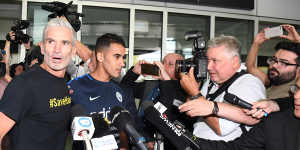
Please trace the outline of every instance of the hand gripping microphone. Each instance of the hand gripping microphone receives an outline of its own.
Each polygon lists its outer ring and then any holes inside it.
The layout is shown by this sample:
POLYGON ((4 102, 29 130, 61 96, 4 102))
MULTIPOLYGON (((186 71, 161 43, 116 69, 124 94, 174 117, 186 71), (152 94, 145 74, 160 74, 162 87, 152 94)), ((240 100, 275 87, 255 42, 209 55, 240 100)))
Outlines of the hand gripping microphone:
POLYGON ((200 149, 199 145, 196 142, 197 137, 193 136, 192 133, 191 133, 184 129, 183 125, 181 125, 177 122, 171 122, 167 117, 165 114, 162 114, 153 107, 153 103, 149 101, 146 101, 142 103, 142 107, 144 108, 144 112, 146 120, 147 120, 158 129, 158 131, 162 134, 168 139, 169 139, 172 144, 179 150, 183 150, 200 149))
MULTIPOLYGON (((224 96, 224 100, 234 105, 240 106, 240 107, 251 110, 253 105, 241 99, 235 95, 234 95, 230 93, 226 92, 224 96)), ((265 117, 269 114, 263 110, 262 111, 264 112, 264 115, 265 117)))
POLYGON ((92 118, 85 115, 86 114, 82 106, 80 105, 74 105, 71 109, 72 117, 74 118, 72 123, 71 127, 73 138, 73 140, 77 141, 78 140, 84 140, 86 147, 87 150, 92 150, 92 147, 90 141, 89 141, 93 135, 95 129, 93 123, 92 118))
POLYGON ((143 150, 147 150, 147 149, 143 142, 145 142, 145 138, 139 134, 136 130, 133 125, 133 121, 134 122, 128 111, 118 106, 116 106, 112 108, 109 115, 109 119, 111 120, 112 125, 117 127, 120 131, 125 131, 127 135, 129 135, 134 143, 135 144, 136 144, 139 149, 143 150))
POLYGON ((118 130, 114 127, 110 126, 110 122, 105 118, 104 119, 102 114, 95 113, 90 115, 88 116, 92 117, 92 119, 95 127, 95 131, 93 136, 91 140, 92 146, 93 146, 93 150, 107 150, 118 149, 118 148, 120 145, 120 135, 118 130))

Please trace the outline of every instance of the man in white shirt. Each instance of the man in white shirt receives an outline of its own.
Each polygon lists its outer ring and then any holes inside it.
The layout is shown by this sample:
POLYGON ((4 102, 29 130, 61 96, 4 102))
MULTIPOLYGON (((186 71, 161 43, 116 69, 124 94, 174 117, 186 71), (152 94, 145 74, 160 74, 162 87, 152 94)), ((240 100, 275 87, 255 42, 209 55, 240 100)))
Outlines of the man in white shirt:
POLYGON ((193 74, 193 68, 187 75, 181 74, 181 85, 191 96, 192 101, 189 101, 179 107, 181 112, 187 112, 187 115, 192 116, 201 116, 196 124, 194 124, 194 134, 199 137, 212 140, 223 140, 228 141, 240 136, 245 128, 239 126, 242 124, 252 125, 257 123, 260 121, 244 113, 240 107, 231 105, 223 98, 226 93, 227 92, 236 96, 250 103, 266 98, 265 88, 262 82, 256 77, 250 74, 244 73, 242 69, 240 56, 241 46, 239 42, 235 37, 229 36, 221 36, 209 41, 207 53, 208 63, 207 67, 210 79, 205 82, 199 94, 198 87, 193 74), (217 92, 219 88, 224 89, 219 92, 217 92), (227 88, 220 88, 226 85, 228 85, 227 88))

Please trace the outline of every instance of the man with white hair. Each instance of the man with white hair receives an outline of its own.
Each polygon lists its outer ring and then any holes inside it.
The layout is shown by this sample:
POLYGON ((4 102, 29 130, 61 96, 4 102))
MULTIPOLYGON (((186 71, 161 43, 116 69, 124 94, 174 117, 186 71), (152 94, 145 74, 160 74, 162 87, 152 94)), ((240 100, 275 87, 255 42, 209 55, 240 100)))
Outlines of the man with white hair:
POLYGON ((56 18, 49 21, 43 32, 43 41, 41 45, 41 51, 44 56, 44 61, 40 66, 36 66, 24 73, 18 76, 12 81, 10 82, 5 91, 0 104, 0 143, 1 143, 3 136, 9 132, 10 138, 9 150, 15 150, 27 149, 34 150, 62 150, 65 146, 65 142, 70 124, 70 116, 71 100, 67 86, 64 80, 66 69, 71 57, 75 55, 75 51, 73 50, 74 42, 74 31, 71 25, 67 22, 61 19, 56 18))
POLYGON ((203 116, 198 119, 198 122, 194 124, 194 134, 199 137, 214 140, 223 140, 227 141, 232 140, 239 136, 246 131, 246 127, 241 127, 239 123, 250 125, 256 124, 260 121, 245 114, 240 107, 229 104, 224 98, 225 94, 229 93, 234 95, 249 103, 257 101, 266 97, 265 88, 262 82, 256 77, 250 74, 245 73, 242 69, 240 56, 241 46, 239 42, 235 37, 222 35, 213 39, 208 42, 208 48, 207 53, 208 63, 207 67, 210 79, 206 81, 200 91, 198 89, 198 84, 195 80, 192 68, 187 75, 181 73, 181 85, 191 97, 188 99, 193 100, 187 102, 179 107, 181 112, 187 112, 187 115, 194 117, 195 116, 203 116))

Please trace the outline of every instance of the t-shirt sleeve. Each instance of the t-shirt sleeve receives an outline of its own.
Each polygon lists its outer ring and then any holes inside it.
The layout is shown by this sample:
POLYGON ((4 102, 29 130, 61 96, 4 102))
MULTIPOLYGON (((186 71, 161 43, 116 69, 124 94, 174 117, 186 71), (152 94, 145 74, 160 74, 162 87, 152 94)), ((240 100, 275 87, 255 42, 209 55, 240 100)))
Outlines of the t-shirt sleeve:
MULTIPOLYGON (((266 93, 265 88, 262 82, 257 78, 251 75, 247 75, 249 74, 243 76, 235 82, 229 87, 228 92, 235 95, 245 101, 251 103, 261 100, 266 98, 266 93)), ((238 128, 239 128, 240 124, 238 123, 233 122, 229 120, 220 118, 219 121, 220 129, 223 137, 224 136, 229 134, 232 132, 238 128)))
POLYGON ((30 92, 31 86, 22 78, 17 77, 9 83, 0 102, 0 112, 2 112, 7 116, 16 122, 18 122, 29 112, 31 104, 32 104, 32 99, 29 95, 33 96, 30 92))
POLYGON ((234 82, 232 86, 229 87, 228 92, 235 95, 241 99, 249 103, 252 103, 266 98, 266 91, 264 86, 262 82, 258 78, 253 76, 249 74, 245 74, 247 75, 242 76, 242 78, 237 80, 237 82, 234 82))

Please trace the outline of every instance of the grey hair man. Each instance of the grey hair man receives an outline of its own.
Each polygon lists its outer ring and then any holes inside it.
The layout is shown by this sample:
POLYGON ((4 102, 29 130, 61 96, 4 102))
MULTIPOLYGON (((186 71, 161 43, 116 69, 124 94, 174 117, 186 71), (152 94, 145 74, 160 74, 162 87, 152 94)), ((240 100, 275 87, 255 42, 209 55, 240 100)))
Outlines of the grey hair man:
POLYGON ((0 104, 0 143, 2 140, 3 136, 9 132, 11 138, 9 149, 13 150, 30 149, 41 149, 45 150, 64 149, 65 145, 65 141, 69 127, 70 119, 69 113, 71 105, 71 100, 67 86, 64 79, 66 68, 71 58, 75 53, 73 48, 74 44, 74 31, 70 24, 64 20, 55 18, 49 21, 43 32, 43 41, 41 45, 41 51, 44 56, 44 62, 39 66, 34 67, 17 77, 11 82, 10 82, 5 91, 0 104))
POLYGON ((228 141, 240 136, 245 128, 240 128, 240 123, 250 125, 255 124, 259 121, 250 116, 246 115, 241 108, 230 104, 224 99, 224 95, 228 92, 250 103, 251 103, 260 99, 265 98, 265 88, 260 80, 252 75, 245 73, 242 69, 240 56, 241 46, 239 41, 235 37, 222 35, 209 41, 207 51, 209 80, 205 81, 199 93, 198 87, 193 74, 193 69, 186 75, 181 73, 181 85, 187 92, 191 96, 190 99, 194 99, 196 100, 189 101, 179 107, 181 112, 185 112, 190 116, 201 116, 197 123, 194 124, 194 134, 199 137, 214 140, 223 140, 228 141))

